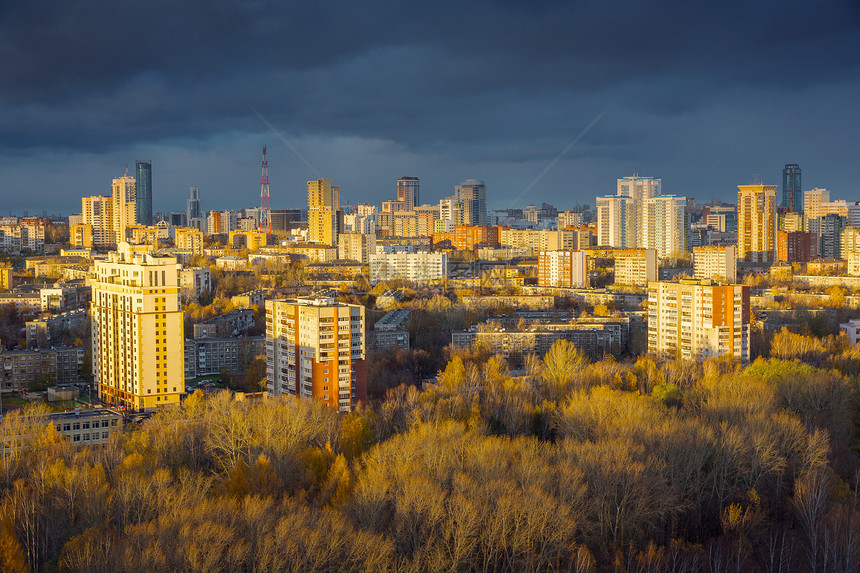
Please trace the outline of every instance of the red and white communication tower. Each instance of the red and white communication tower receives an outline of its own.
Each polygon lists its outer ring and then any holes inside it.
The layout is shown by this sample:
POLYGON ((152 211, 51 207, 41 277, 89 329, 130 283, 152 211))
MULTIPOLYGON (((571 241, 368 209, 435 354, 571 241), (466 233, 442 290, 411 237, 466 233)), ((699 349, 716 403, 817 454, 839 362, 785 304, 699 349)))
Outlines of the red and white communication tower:
POLYGON ((268 172, 267 153, 266 145, 263 146, 261 187, 260 200, 260 230, 266 232, 270 240, 272 232, 271 225, 271 217, 270 198, 268 172))

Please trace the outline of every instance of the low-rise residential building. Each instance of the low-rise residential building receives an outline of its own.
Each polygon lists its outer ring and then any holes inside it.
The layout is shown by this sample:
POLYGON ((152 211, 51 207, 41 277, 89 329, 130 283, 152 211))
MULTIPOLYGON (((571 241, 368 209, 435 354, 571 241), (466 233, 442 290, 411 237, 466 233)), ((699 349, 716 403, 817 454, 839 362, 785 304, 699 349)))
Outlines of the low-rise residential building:
POLYGON ((506 357, 516 354, 522 356, 533 353, 542 357, 557 340, 569 340, 584 354, 594 359, 601 359, 608 354, 617 354, 625 348, 628 341, 629 329, 629 317, 614 317, 610 318, 592 318, 553 324, 532 324, 526 330, 509 329, 493 324, 489 324, 479 330, 475 325, 465 331, 453 331, 452 336, 452 346, 470 349, 482 347, 494 354, 500 354, 506 357))
POLYGON ((263 247, 256 253, 249 257, 252 263, 257 261, 278 260, 285 263, 290 263, 294 258, 299 259, 307 259, 307 262, 313 263, 330 262, 337 259, 338 250, 337 247, 320 244, 296 243, 291 243, 286 245, 277 247, 263 247))
POLYGON ((39 294, 31 292, 6 292, 4 293, 0 293, 0 305, 12 304, 16 306, 30 308, 38 311, 41 307, 41 302, 39 294))
POLYGON ((256 307, 262 310, 263 309, 266 296, 266 291, 261 289, 255 289, 257 290, 250 291, 231 297, 231 302, 235 308, 249 308, 256 307))
POLYGON ((499 227, 483 225, 456 225, 453 231, 443 232, 433 234, 433 245, 442 244, 450 244, 455 250, 474 250, 480 247, 499 247, 499 227))
POLYGON ((806 273, 814 275, 838 275, 845 274, 847 270, 847 260, 828 258, 821 258, 811 261, 809 261, 806 266, 806 273))
POLYGON ((745 362, 750 361, 750 292, 748 286, 736 285, 716 285, 707 280, 684 280, 677 282, 650 282, 648 288, 648 352, 686 359, 699 359, 728 355, 745 362))
POLYGON ((231 372, 239 372, 246 368, 255 357, 265 355, 265 336, 255 337, 229 337, 185 339, 185 379, 221 373, 222 367, 231 372))
POLYGON ((849 340, 852 345, 856 345, 860 339, 860 319, 851 319, 846 323, 840 324, 840 331, 845 332, 849 340))
POLYGON ((209 268, 203 267, 180 268, 179 275, 179 281, 180 291, 183 297, 187 300, 197 300, 201 294, 211 290, 211 272, 209 268))
POLYGON ((492 295, 488 296, 463 296, 462 301, 468 308, 488 308, 511 307, 515 309, 532 310, 550 310, 554 308, 554 296, 550 295, 492 295))
POLYGON ((311 263, 306 266, 306 270, 310 276, 315 278, 348 279, 352 279, 361 275, 367 275, 369 271, 369 266, 356 261, 348 260, 338 260, 326 263, 311 263))
POLYGON ((29 321, 25 323, 25 334, 28 348, 46 348, 51 346, 52 341, 56 339, 62 331, 76 328, 84 324, 89 319, 89 313, 88 309, 76 309, 70 311, 43 317, 39 320, 29 321))
POLYGON ((369 263, 370 256, 376 253, 376 238, 374 234, 352 233, 343 233, 338 236, 339 243, 338 247, 340 259, 353 260, 363 264, 369 263))
POLYGON ((179 249, 190 250, 195 256, 203 254, 204 242, 203 232, 200 229, 183 227, 174 229, 174 246, 179 249))
POLYGON ((615 264, 615 284, 631 286, 647 286, 649 282, 656 281, 658 270, 656 249, 616 249, 613 253, 615 264))
POLYGON ((381 350, 393 346, 406 350, 410 349, 409 333, 405 327, 410 317, 411 311, 408 309, 397 309, 390 311, 374 324, 373 336, 372 339, 374 349, 381 350))
POLYGON ((76 408, 75 411, 50 414, 49 419, 59 434, 66 440, 76 445, 83 446, 102 446, 107 443, 112 435, 122 431, 123 419, 121 414, 111 409, 102 408, 87 410, 81 410, 76 408))
POLYGON ((218 268, 225 270, 242 270, 246 268, 249 261, 243 257, 231 255, 217 257, 214 262, 218 268))
POLYGON ((424 253, 395 253, 371 256, 369 268, 370 282, 375 283, 393 279, 407 280, 419 284, 426 284, 444 279, 448 273, 448 256, 443 253, 424 253))
POLYGON ((267 232, 251 230, 234 230, 229 233, 228 244, 232 249, 246 249, 250 251, 257 251, 268 244, 268 237, 267 232))
POLYGON ((715 281, 733 284, 737 282, 737 258, 735 246, 706 246, 704 247, 694 247, 693 252, 694 276, 698 279, 710 279, 715 281))
POLYGON ((214 317, 203 322, 198 323, 193 326, 194 339, 234 336, 253 327, 255 323, 254 318, 254 311, 248 308, 234 310, 214 317))
POLYGON ((583 288, 588 286, 587 253, 583 251, 557 250, 559 251, 541 251, 538 260, 538 285, 548 287, 577 288, 583 288))
POLYGON ((0 250, 14 254, 20 254, 23 250, 27 250, 37 253, 42 252, 44 246, 45 230, 44 224, 40 222, 26 222, 20 221, 15 224, 6 224, 0 225, 0 250))
POLYGON ((55 384, 66 384, 75 383, 80 381, 79 371, 83 363, 84 351, 83 347, 74 346, 45 349, 17 350, 0 352, 0 390, 5 391, 29 390, 39 386, 47 386, 55 384))
POLYGON ((45 422, 53 425, 55 429, 62 438, 76 446, 83 447, 103 447, 113 435, 121 431, 123 424, 122 415, 112 409, 100 408, 84 410, 75 407, 75 411, 52 413, 43 418, 34 419, 32 423, 28 423, 12 428, 13 431, 20 431, 22 427, 33 433, 24 436, 18 435, 16 437, 0 435, 0 444, 6 444, 0 452, 4 455, 17 455, 11 448, 18 448, 37 439, 45 427, 45 422))

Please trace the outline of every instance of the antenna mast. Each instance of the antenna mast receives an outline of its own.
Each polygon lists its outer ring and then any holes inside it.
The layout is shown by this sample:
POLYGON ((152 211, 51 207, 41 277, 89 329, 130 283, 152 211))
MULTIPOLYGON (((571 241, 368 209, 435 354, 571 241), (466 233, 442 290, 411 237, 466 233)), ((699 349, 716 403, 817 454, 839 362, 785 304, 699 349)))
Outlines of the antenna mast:
POLYGON ((272 232, 270 216, 270 198, 268 172, 267 153, 266 145, 263 146, 261 187, 260 198, 260 230, 267 232, 267 243, 270 242, 272 232))

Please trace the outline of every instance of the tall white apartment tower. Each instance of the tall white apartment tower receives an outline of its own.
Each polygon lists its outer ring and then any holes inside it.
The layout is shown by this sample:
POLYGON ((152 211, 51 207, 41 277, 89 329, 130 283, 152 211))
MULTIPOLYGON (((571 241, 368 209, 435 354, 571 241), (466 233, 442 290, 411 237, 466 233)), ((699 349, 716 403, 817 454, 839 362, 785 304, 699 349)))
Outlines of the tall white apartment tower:
POLYGON ((661 179, 635 175, 621 178, 617 180, 617 195, 632 198, 631 224, 636 236, 628 243, 627 248, 649 248, 644 245, 645 230, 646 226, 644 222, 645 216, 644 212, 646 200, 661 194, 661 179))
POLYGON ((633 200, 628 196, 615 196, 596 197, 597 217, 597 246, 620 248, 629 248, 634 241, 634 231, 632 214, 633 206, 633 200))
POLYGON ((686 234, 685 216, 686 198, 672 195, 659 195, 643 199, 640 221, 641 225, 641 248, 656 249, 658 257, 663 258, 686 251, 686 234))

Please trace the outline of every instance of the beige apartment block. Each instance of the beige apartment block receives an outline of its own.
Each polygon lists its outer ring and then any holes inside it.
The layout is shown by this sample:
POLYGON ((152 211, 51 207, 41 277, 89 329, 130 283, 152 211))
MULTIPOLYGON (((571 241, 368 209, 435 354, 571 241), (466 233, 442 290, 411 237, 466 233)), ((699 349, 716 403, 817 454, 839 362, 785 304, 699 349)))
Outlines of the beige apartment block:
POLYGON ((183 314, 179 304, 178 263, 174 257, 157 256, 136 250, 126 243, 120 243, 117 252, 111 252, 107 261, 96 261, 91 304, 93 372, 100 399, 109 404, 128 409, 145 410, 164 405, 178 403, 184 391, 184 341, 183 314))

